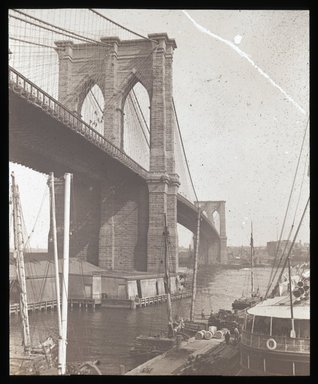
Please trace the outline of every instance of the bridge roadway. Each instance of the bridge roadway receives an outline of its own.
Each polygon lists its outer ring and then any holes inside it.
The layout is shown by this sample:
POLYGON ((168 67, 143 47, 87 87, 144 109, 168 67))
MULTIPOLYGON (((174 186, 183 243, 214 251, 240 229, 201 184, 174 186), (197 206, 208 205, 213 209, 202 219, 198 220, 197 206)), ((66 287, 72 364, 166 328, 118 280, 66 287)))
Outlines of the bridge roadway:
MULTIPOLYGON (((26 166, 37 171, 48 174, 53 171, 58 178, 66 172, 76 173, 97 181, 101 181, 111 173, 119 173, 130 179, 134 179, 136 183, 145 183, 149 172, 137 163, 73 113, 67 109, 60 103, 16 71, 9 67, 9 160, 26 166)), ((197 209, 195 205, 180 194, 177 195, 177 221, 192 232, 196 233, 197 219, 197 209)), ((201 213, 201 236, 213 243, 219 239, 219 234, 213 224, 205 215, 201 213)))

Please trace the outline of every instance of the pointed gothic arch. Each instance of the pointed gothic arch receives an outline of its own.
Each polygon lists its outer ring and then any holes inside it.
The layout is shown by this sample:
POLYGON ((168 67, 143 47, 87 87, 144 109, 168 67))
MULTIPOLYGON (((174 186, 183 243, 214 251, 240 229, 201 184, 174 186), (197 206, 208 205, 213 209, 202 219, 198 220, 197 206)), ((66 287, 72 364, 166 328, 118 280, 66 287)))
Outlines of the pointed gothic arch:
POLYGON ((92 82, 90 87, 87 88, 87 91, 85 96, 79 105, 81 115, 83 120, 90 125, 90 126, 101 134, 105 133, 104 132, 104 106, 105 102, 103 94, 98 84, 92 82))
POLYGON ((145 168, 149 171, 150 149, 150 100, 148 91, 140 81, 137 81, 130 89, 123 100, 123 107, 122 132, 121 147, 127 154, 145 168))

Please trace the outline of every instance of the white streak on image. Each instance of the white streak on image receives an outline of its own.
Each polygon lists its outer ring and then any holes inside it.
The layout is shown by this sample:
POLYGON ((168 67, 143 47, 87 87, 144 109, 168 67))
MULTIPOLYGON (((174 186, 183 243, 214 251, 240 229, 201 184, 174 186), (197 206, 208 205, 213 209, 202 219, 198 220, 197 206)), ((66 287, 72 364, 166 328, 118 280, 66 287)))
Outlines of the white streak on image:
POLYGON ((290 101, 302 114, 307 115, 304 109, 290 96, 274 81, 270 77, 270 76, 261 69, 249 56, 232 42, 221 37, 211 32, 207 29, 199 24, 189 15, 187 11, 183 10, 184 15, 185 14, 198 30, 224 43, 229 46, 235 51, 243 58, 244 58, 264 77, 275 87, 286 97, 286 99, 290 101))

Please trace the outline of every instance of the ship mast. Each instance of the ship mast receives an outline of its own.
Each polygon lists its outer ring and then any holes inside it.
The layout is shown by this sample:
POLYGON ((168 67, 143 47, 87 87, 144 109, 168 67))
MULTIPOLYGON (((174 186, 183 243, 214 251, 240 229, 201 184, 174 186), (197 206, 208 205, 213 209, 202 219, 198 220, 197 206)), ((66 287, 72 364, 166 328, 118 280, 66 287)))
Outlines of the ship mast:
POLYGON ((58 326, 59 344, 61 341, 61 314, 60 293, 59 270, 58 259, 57 236, 56 225, 56 221, 55 198, 54 176, 54 172, 51 172, 49 180, 50 191, 51 197, 51 214, 52 224, 53 240, 54 254, 55 276, 56 293, 57 303, 58 326))
POLYGON ((22 318, 23 334, 23 344, 25 353, 29 354, 31 350, 31 343, 28 310, 27 298, 26 283, 25 270, 23 250, 24 250, 24 245, 22 229, 21 214, 21 209, 19 193, 19 189, 15 182, 15 177, 13 172, 11 173, 12 185, 12 195, 13 217, 14 243, 14 257, 16 262, 16 266, 19 286, 20 286, 20 314, 22 318))
POLYGON ((69 243, 70 221, 70 192, 71 174, 67 172, 64 177, 65 178, 64 199, 64 233, 63 256, 63 264, 62 287, 62 301, 61 324, 61 340, 59 343, 58 366, 58 371, 59 375, 64 375, 66 372, 66 356, 67 334, 67 327, 68 291, 69 269, 69 243))
POLYGON ((251 221, 251 234, 250 245, 251 265, 251 296, 253 295, 254 291, 254 278, 253 261, 254 252, 253 237, 253 224, 251 221))
POLYGON ((192 291, 192 296, 190 314, 190 321, 194 321, 194 306, 196 294, 196 285, 197 275, 198 255, 199 244, 200 228, 200 221, 201 211, 199 207, 198 210, 197 226, 196 237, 195 247, 194 260, 193 272, 192 291))
POLYGON ((167 298, 168 320, 168 336, 174 337, 173 322, 172 315, 171 294, 170 280, 169 271, 168 248, 168 239, 169 233, 167 224, 167 220, 166 213, 164 215, 164 231, 163 235, 164 235, 165 245, 164 249, 165 251, 165 277, 167 289, 167 298))

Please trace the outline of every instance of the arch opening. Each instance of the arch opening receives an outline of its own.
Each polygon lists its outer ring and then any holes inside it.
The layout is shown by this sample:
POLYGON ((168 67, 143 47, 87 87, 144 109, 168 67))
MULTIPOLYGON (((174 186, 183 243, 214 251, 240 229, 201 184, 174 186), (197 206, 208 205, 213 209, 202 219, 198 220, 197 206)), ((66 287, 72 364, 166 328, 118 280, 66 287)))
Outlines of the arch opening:
POLYGON ((179 268, 188 268, 192 269, 193 265, 194 249, 194 234, 189 230, 182 225, 178 223, 177 225, 178 241, 178 250, 179 268))
POLYGON ((215 227, 219 234, 220 232, 220 216, 218 211, 214 211, 212 216, 213 218, 213 223, 215 227))
POLYGON ((94 129, 101 134, 104 135, 104 98, 101 89, 96 83, 88 92, 84 100, 82 105, 81 110, 82 119, 94 129))
POLYGON ((122 148, 127 154, 129 156, 146 169, 149 170, 150 160, 150 102, 148 93, 145 87, 139 82, 137 82, 127 95, 124 106, 123 126, 122 133, 122 148))

